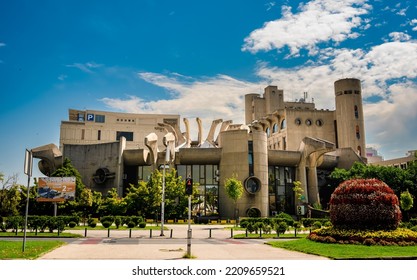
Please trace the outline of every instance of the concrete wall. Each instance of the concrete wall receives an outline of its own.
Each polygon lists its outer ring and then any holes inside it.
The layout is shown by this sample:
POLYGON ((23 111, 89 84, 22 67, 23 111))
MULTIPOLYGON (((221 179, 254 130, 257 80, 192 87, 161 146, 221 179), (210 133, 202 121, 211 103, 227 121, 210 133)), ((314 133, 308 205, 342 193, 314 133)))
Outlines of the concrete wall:
POLYGON ((113 187, 118 188, 117 177, 120 148, 121 142, 114 142, 112 143, 93 145, 65 145, 65 150, 63 158, 69 158, 74 166, 80 173, 83 179, 83 183, 94 191, 99 191, 104 194, 113 187), (112 173, 114 173, 114 178, 106 180, 103 184, 98 184, 94 182, 93 176, 99 168, 107 168, 112 173))

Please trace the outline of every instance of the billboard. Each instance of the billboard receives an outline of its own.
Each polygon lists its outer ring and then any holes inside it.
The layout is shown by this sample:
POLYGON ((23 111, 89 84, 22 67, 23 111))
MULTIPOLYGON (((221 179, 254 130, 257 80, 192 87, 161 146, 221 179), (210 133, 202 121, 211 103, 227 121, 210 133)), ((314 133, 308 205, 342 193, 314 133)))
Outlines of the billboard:
POLYGON ((75 200, 76 181, 75 177, 45 177, 43 178, 38 178, 38 195, 36 200, 40 202, 62 202, 68 200, 75 200))

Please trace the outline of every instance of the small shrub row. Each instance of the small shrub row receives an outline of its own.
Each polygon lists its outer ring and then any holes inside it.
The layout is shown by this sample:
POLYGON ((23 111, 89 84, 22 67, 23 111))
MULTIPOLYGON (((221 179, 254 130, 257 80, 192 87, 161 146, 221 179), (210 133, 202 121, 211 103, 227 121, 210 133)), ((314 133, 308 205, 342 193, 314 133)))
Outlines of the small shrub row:
MULTIPOLYGON (((34 231, 45 232, 45 230, 49 230, 49 232, 53 232, 54 230, 58 230, 61 232, 67 227, 73 228, 80 224, 80 218, 77 216, 28 216, 27 229, 34 231)), ((99 221, 106 229, 114 223, 117 228, 121 225, 125 225, 130 228, 138 226, 142 228, 146 228, 146 223, 142 216, 104 216, 99 219, 95 218, 88 218, 87 222, 88 226, 93 228, 96 227, 99 221)), ((4 232, 8 230, 13 230, 17 231, 24 228, 25 217, 21 216, 12 216, 8 217, 0 217, 0 230, 4 232)))

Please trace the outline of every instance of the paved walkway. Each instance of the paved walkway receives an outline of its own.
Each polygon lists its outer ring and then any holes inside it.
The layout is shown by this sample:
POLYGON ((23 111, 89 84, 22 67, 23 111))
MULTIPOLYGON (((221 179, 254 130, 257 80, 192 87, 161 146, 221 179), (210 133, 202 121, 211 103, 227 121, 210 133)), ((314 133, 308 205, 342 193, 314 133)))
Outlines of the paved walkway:
MULTIPOLYGON (((164 231, 164 236, 160 236, 160 231, 152 230, 152 237, 149 231, 138 230, 132 231, 131 238, 128 231, 110 231, 110 237, 106 230, 91 230, 87 232, 87 238, 82 238, 75 240, 44 255, 39 259, 61 259, 65 260, 84 259, 96 260, 105 259, 131 259, 154 260, 165 260, 182 259, 187 250, 187 225, 166 225, 169 229, 164 231)), ((223 225, 192 225, 191 254, 198 260, 309 260, 323 260, 328 259, 323 257, 290 251, 273 247, 265 244, 266 239, 232 239, 230 230, 224 229, 223 225)), ((84 234, 84 232, 77 232, 84 234)))

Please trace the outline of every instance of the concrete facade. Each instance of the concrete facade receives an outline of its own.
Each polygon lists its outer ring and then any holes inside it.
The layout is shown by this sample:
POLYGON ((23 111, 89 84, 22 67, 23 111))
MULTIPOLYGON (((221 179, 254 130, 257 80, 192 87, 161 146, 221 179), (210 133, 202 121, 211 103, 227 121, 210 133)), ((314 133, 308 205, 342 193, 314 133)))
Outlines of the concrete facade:
POLYGON ((129 184, 147 179, 152 170, 167 164, 176 169, 179 175, 184 178, 190 176, 198 183, 202 204, 193 208, 193 214, 211 215, 216 214, 223 218, 248 215, 265 217, 281 211, 294 214, 297 205, 303 203, 320 204, 320 188, 323 183, 323 175, 337 167, 349 168, 355 161, 365 161, 360 151, 365 145, 360 83, 358 79, 344 79, 335 82, 335 93, 336 111, 315 109, 314 103, 307 103, 305 98, 296 102, 284 102, 284 91, 274 86, 267 87, 263 96, 256 94, 245 94, 245 124, 232 124, 230 120, 215 119, 205 140, 202 136, 201 120, 197 118, 198 132, 197 139, 191 139, 188 119, 184 119, 185 133, 179 130, 180 117, 176 115, 133 114, 93 111, 69 110, 69 120, 61 123, 60 149, 51 144, 33 149, 34 157, 40 158, 39 168, 46 175, 50 174, 60 166, 64 158, 69 158, 81 174, 85 185, 96 191, 105 192, 114 187, 122 197, 129 184), (244 183, 245 191, 237 203, 238 213, 235 213, 235 204, 224 191, 224 181, 231 177, 235 177, 244 183), (304 200, 297 201, 292 189, 295 180, 300 181, 304 192, 304 200))

